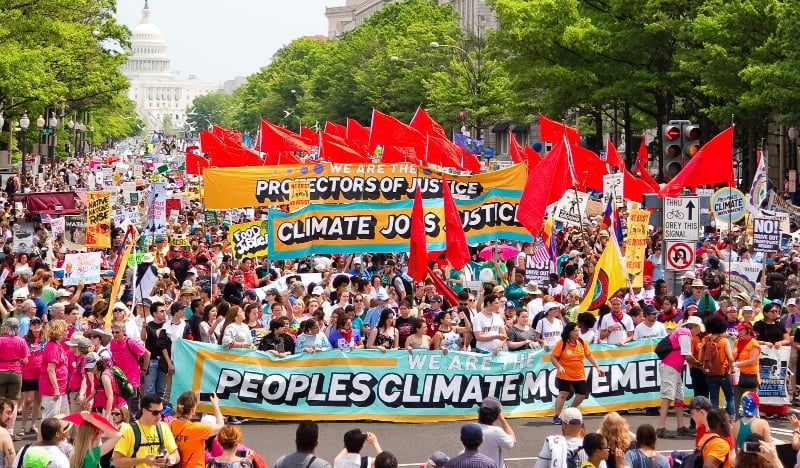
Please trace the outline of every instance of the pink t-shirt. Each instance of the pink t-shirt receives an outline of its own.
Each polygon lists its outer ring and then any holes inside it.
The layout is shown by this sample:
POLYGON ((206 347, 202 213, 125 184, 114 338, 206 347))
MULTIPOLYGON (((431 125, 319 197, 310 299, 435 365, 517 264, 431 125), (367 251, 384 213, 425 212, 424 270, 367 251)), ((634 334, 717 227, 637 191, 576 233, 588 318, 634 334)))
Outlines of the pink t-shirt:
POLYGON ((2 335, 0 338, 0 372, 9 372, 22 373, 22 365, 21 360, 28 357, 29 354, 27 344, 22 337, 15 335, 2 335))
POLYGON ((23 380, 38 380, 41 372, 41 362, 45 341, 43 337, 34 338, 34 344, 28 344, 29 353, 27 365, 23 366, 22 371, 22 376, 23 380))
MULTIPOLYGON (((112 401, 112 408, 116 406, 126 405, 126 400, 120 396, 119 388, 111 370, 106 369, 102 374, 108 376, 111 384, 113 396, 112 401)), ((95 398, 93 402, 93 408, 101 408, 105 409, 106 405, 107 397, 104 386, 99 378, 95 378, 95 384, 97 389, 95 394, 95 398)))
POLYGON ((112 339, 109 345, 110 351, 115 363, 125 374, 133 387, 139 388, 141 384, 141 377, 139 360, 145 353, 145 348, 143 343, 126 337, 123 341, 112 339))
POLYGON ((52 341, 48 341, 43 351, 41 367, 41 374, 39 380, 39 391, 42 396, 54 396, 55 390, 51 384, 47 371, 48 366, 51 362, 55 364, 55 373, 59 394, 63 395, 66 393, 68 370, 68 363, 67 354, 59 343, 52 341))
POLYGON ((670 335, 670 340, 675 351, 671 352, 662 362, 664 364, 674 368, 676 371, 681 372, 685 363, 684 356, 691 355, 691 339, 692 335, 691 330, 685 327, 680 327, 670 335))
POLYGON ((85 368, 85 358, 81 353, 77 356, 73 353, 68 353, 68 367, 69 371, 68 376, 68 391, 72 392, 76 392, 80 391, 80 387, 87 372, 85 368))

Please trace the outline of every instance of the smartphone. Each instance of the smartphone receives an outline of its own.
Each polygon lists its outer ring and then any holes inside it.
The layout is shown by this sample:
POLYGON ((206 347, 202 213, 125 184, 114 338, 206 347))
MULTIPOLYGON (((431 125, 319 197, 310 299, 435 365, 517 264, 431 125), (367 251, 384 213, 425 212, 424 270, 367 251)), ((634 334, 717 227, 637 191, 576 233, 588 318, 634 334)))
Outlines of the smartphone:
POLYGON ((758 442, 752 442, 746 441, 744 444, 744 452, 751 453, 760 453, 760 443, 758 442))
POLYGON ((245 449, 239 449, 241 450, 236 450, 235 455, 238 457, 246 457, 247 455, 247 450, 245 449))
POLYGON ((210 402, 212 393, 202 392, 200 393, 199 394, 199 401, 204 402, 210 402))

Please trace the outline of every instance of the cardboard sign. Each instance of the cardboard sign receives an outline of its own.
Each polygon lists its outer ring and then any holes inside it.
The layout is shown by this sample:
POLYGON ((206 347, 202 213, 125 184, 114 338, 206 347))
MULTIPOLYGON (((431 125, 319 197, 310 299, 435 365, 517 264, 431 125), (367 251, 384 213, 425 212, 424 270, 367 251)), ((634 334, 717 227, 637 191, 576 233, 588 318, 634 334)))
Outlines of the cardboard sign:
POLYGON ((100 282, 100 278, 102 259, 100 252, 90 252, 88 253, 68 254, 65 256, 63 285, 68 286, 77 285, 81 280, 86 284, 92 284, 100 282))
POLYGON ((567 190, 557 204, 554 219, 566 225, 581 225, 583 219, 585 219, 585 214, 587 210, 587 205, 589 197, 587 193, 577 192, 574 190, 567 190))

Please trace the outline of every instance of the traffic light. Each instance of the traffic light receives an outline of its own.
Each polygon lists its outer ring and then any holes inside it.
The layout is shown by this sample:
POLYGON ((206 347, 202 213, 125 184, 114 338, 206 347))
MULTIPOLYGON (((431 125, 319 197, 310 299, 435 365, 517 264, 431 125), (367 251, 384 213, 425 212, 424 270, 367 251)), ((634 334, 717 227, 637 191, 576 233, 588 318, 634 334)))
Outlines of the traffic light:
POLYGON ((670 179, 679 173, 682 168, 682 158, 683 154, 682 139, 682 126, 679 124, 670 123, 662 126, 663 146, 664 170, 664 176, 670 179))
POLYGON ((692 124, 684 124, 682 130, 682 145, 683 151, 687 159, 692 157, 696 155, 700 148, 700 144, 701 130, 699 126, 692 124))

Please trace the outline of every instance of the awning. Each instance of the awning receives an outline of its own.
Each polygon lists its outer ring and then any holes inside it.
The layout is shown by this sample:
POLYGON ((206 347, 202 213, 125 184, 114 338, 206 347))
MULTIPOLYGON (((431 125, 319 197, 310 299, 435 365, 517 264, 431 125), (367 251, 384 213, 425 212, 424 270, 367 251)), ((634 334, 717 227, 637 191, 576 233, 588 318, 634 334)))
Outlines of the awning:
POLYGON ((60 214, 75 214, 80 213, 80 209, 76 209, 75 200, 76 194, 73 192, 52 192, 48 193, 38 193, 16 194, 12 197, 18 201, 26 200, 26 211, 33 213, 60 214))
POLYGON ((529 133, 529 125, 527 124, 517 124, 512 127, 512 133, 517 134, 525 134, 529 133))
POLYGON ((507 124, 501 124, 494 126, 491 130, 492 133, 504 133, 508 132, 508 131, 510 124, 506 123, 507 124))

